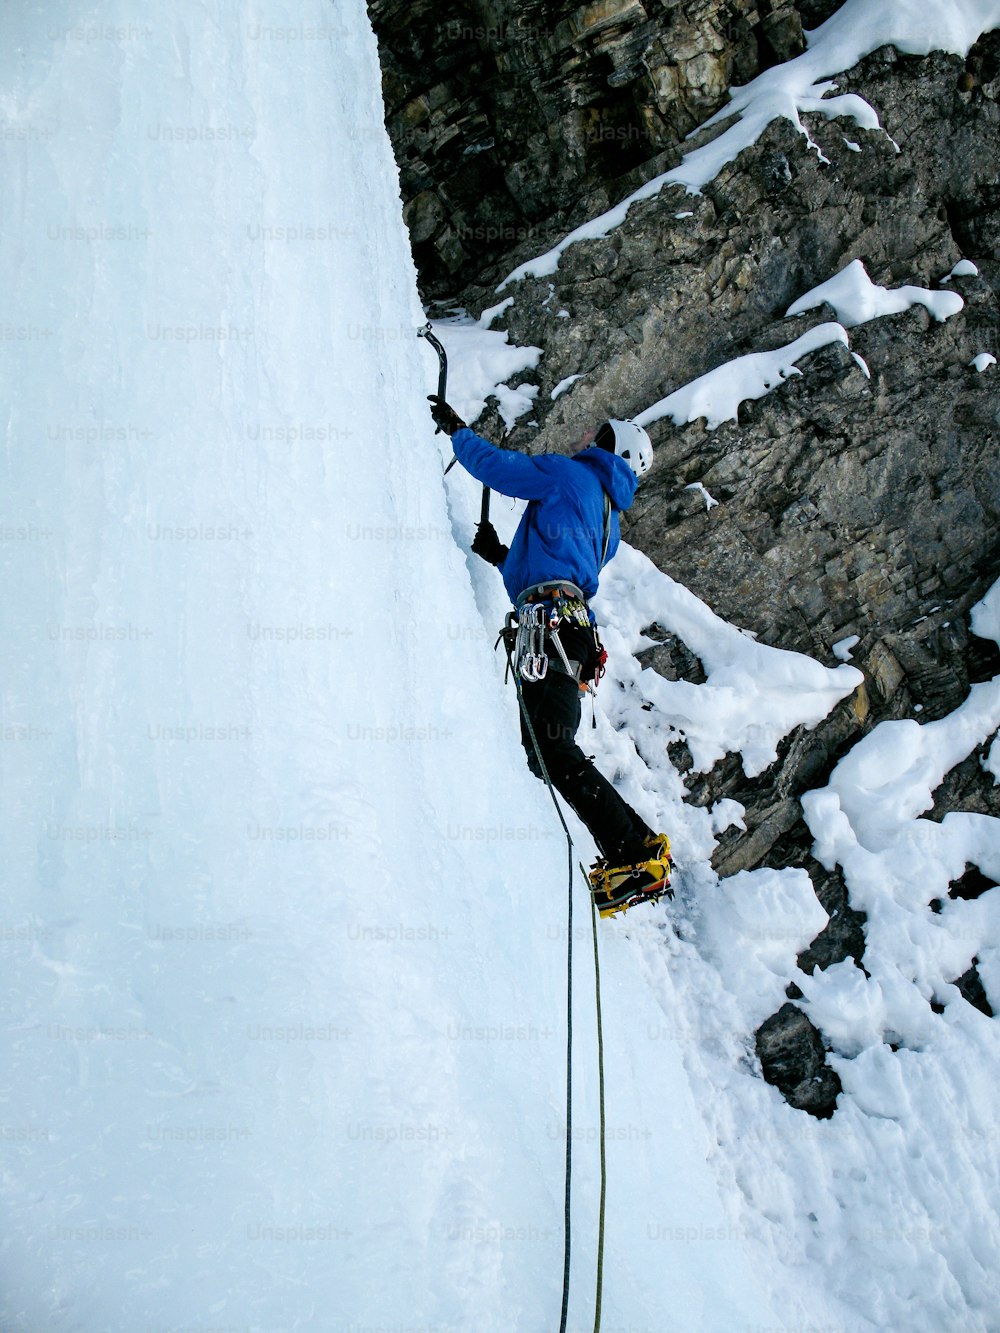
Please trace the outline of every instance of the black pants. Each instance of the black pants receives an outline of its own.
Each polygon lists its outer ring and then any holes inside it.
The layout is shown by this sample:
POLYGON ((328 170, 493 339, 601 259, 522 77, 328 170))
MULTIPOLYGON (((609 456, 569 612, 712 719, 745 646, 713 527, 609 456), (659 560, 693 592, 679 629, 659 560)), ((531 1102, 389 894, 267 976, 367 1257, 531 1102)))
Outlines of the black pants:
MULTIPOLYGON (((539 682, 521 682, 523 700, 546 768, 554 786, 589 829, 603 856, 613 865, 630 864, 643 859, 642 842, 654 833, 595 767, 576 742, 576 734, 580 723, 582 694, 576 680, 550 666, 546 676, 539 682)), ((539 778, 543 777, 525 719, 521 714, 521 735, 530 770, 539 778)))

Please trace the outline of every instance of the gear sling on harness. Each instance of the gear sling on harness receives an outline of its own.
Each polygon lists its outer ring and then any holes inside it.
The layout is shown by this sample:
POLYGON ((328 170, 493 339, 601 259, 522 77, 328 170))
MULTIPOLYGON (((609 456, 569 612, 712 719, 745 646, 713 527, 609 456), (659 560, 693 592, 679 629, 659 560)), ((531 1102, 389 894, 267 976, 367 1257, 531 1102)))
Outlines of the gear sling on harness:
POLYGON ((581 690, 588 691, 603 674, 606 656, 584 595, 578 587, 563 579, 531 586, 520 595, 516 610, 509 613, 502 633, 511 648, 514 668, 523 680, 533 683, 544 679, 549 669, 560 671, 576 680, 581 690), (560 630, 566 637, 565 645, 560 630))

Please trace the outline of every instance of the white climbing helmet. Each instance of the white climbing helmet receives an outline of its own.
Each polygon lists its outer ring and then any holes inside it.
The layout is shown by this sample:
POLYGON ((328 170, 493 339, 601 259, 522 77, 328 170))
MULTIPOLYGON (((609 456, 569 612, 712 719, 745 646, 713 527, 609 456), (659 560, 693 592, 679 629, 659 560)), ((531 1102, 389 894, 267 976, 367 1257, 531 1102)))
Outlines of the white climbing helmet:
POLYGON ((597 433, 595 440, 595 445, 613 452, 625 460, 639 479, 651 468, 653 460, 653 447, 647 432, 633 421, 616 420, 612 419, 602 424, 597 433))

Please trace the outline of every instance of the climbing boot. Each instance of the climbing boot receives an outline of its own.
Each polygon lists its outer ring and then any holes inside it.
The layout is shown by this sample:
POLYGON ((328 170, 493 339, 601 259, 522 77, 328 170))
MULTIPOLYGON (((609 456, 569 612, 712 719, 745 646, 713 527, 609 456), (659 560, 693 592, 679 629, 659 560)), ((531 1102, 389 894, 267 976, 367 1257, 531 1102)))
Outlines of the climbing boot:
POLYGON ((594 902, 601 917, 613 916, 640 902, 654 902, 665 896, 673 897, 669 879, 671 867, 669 838, 661 834, 645 839, 643 850, 647 855, 645 859, 626 865, 611 866, 603 857, 591 868, 590 877, 594 902))

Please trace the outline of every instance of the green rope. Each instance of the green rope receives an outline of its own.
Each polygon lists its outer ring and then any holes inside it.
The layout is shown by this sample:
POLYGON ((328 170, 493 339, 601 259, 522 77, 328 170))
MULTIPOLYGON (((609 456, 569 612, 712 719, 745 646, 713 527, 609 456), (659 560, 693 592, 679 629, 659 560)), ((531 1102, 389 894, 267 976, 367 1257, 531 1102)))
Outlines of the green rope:
MULTIPOLYGON (((513 662, 510 644, 504 640, 507 661, 514 678, 519 707, 542 774, 567 839, 568 863, 567 924, 567 1043, 566 1070, 566 1138, 564 1204, 564 1249, 563 1282, 559 1333, 566 1333, 568 1315, 571 1257, 572 1106, 573 896, 572 892, 574 847, 570 830, 543 758, 536 734, 524 700, 520 676, 513 662)), ((597 916, 589 879, 580 863, 580 869, 586 879, 590 898, 594 950, 599 1076, 600 1150, 601 1185, 598 1234, 597 1280, 594 1333, 600 1330, 603 1279, 606 1185, 605 1091, 597 928, 597 916)))
MULTIPOLYGON (((535 731, 525 704, 519 674, 514 667, 513 672, 520 707, 542 774, 567 838, 569 876, 567 900, 568 931, 567 938, 567 1044, 566 1067, 566 1142, 564 1188, 564 1249, 563 1282, 559 1333, 566 1333, 569 1299, 569 1285, 571 1261, 572 1104, 572 920, 573 846, 572 837, 542 755, 535 731)), ((508 649, 508 663, 512 657, 508 649)))
MULTIPOLYGON (((606 1157, 605 1090, 603 1032, 596 904, 591 893, 591 909, 594 961, 599 1083, 600 1159, 601 1188, 600 1193, 594 1333, 599 1333, 601 1320, 603 1287, 603 1272, 605 1233, 606 1185, 607 1180, 606 1157)), ((586 879, 586 874, 581 863, 580 868, 586 879)))

